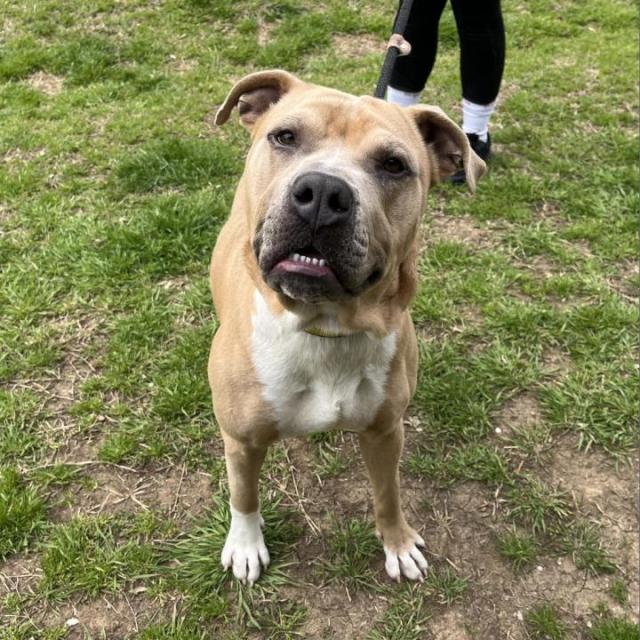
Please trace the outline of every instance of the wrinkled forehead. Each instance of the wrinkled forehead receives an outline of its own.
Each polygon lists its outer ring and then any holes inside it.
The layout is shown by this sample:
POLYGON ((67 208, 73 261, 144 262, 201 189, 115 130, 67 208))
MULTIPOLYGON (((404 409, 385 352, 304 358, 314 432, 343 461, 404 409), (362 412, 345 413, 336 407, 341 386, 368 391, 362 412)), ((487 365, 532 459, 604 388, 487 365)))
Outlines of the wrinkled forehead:
POLYGON ((355 150, 376 143, 403 146, 410 152, 420 153, 422 145, 421 140, 411 122, 399 107, 371 97, 365 96, 358 97, 335 90, 314 87, 300 92, 293 92, 286 96, 269 111, 263 126, 269 128, 278 127, 302 130, 319 139, 330 140, 355 150))

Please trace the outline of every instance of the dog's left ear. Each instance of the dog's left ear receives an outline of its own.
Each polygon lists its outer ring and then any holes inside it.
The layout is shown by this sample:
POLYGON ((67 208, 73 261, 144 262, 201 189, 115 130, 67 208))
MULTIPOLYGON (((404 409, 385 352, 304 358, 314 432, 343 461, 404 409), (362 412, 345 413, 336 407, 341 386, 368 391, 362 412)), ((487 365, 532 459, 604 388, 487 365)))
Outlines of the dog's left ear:
POLYGON ((440 180, 454 173, 463 166, 469 191, 474 192, 477 181, 485 172, 486 166, 483 160, 472 150, 467 137, 459 126, 454 123, 440 108, 429 105, 416 105, 406 109, 407 114, 414 120, 422 137, 435 158, 437 166, 433 168, 435 180, 440 180))
POLYGON ((233 109, 237 104, 241 122, 246 128, 251 128, 255 123, 267 110, 270 106, 277 102, 296 85, 303 85, 302 81, 286 71, 276 69, 251 74, 246 76, 236 83, 217 112, 215 118, 215 125, 223 125, 228 119, 233 109))

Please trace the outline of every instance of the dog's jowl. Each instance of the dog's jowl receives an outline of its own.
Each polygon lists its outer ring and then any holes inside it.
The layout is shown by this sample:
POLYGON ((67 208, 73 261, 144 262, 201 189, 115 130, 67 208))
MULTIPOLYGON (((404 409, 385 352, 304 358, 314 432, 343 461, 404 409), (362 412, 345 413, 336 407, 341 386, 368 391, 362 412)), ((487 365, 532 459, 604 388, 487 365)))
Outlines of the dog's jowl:
POLYGON ((428 565, 419 548, 425 543, 405 519, 400 502, 398 466, 403 444, 403 415, 416 387, 417 343, 408 307, 415 291, 419 223, 428 185, 455 171, 462 161, 470 190, 484 170, 484 163, 474 154, 461 130, 437 108, 424 105, 403 109, 371 97, 357 97, 304 82, 286 72, 277 70, 251 74, 235 84, 216 116, 217 125, 227 121, 234 107, 251 134, 252 143, 230 216, 218 238, 211 265, 211 286, 220 326, 213 341, 208 369, 215 414, 222 431, 229 482, 232 520, 221 560, 242 581, 254 582, 270 559, 262 534, 258 495, 260 469, 268 446, 277 439, 336 429, 356 431, 373 489, 376 526, 383 541, 387 573, 393 578, 421 579, 428 565))

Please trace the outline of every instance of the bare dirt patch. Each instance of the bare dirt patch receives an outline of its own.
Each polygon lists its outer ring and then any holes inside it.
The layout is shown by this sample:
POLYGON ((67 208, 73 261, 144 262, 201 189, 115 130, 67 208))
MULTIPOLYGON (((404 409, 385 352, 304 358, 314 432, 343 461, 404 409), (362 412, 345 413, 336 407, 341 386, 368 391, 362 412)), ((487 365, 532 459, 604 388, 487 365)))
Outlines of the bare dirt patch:
POLYGON ((190 59, 180 58, 174 55, 170 55, 168 61, 167 65, 170 71, 177 74, 181 75, 187 73, 196 68, 198 63, 196 60, 190 59))
POLYGON ((267 45, 270 37, 271 33, 276 25, 275 23, 269 22, 263 20, 259 22, 257 34, 257 42, 259 46, 263 47, 267 45))
MULTIPOLYGON (((577 452, 577 444, 574 438, 566 436, 556 449, 554 459, 549 471, 552 482, 559 483, 570 491, 580 508, 603 527, 603 539, 606 548, 626 580, 629 591, 629 602, 637 604, 640 600, 638 573, 640 565, 640 542, 638 532, 638 501, 637 488, 639 473, 639 463, 637 455, 627 463, 616 464, 602 452, 596 450, 586 453, 577 452)), ((594 583, 593 589, 614 609, 616 604, 598 588, 610 586, 611 577, 605 577, 594 583)), ((629 613, 638 621, 638 612, 633 606, 629 613)))
POLYGON ((89 637, 100 637, 112 640, 122 640, 143 629, 154 621, 162 612, 163 607, 157 602, 150 601, 142 594, 132 594, 116 598, 109 596, 103 596, 98 599, 86 602, 81 602, 58 609, 52 608, 43 613, 42 622, 47 628, 62 628, 66 626, 69 630, 65 637, 71 640, 89 637))
POLYGON ((382 616, 387 606, 387 600, 383 595, 358 592, 351 592, 346 587, 334 583, 306 590, 303 603, 307 610, 307 616, 300 630, 300 638, 329 638, 333 640, 350 640, 364 638, 377 619, 382 616))
POLYGON ((534 427, 542 422, 542 419, 535 394, 526 392, 513 397, 507 400, 495 417, 496 433, 507 435, 513 431, 514 427, 518 429, 528 429, 534 427))
POLYGON ((54 96, 59 94, 63 90, 64 78, 52 74, 46 73, 42 71, 38 71, 30 76, 27 81, 32 88, 42 92, 49 96, 54 96))
POLYGON ((425 247, 437 242, 448 241, 458 242, 479 249, 490 248, 496 245, 494 233, 490 228, 481 227, 476 224, 470 216, 454 216, 442 214, 438 209, 430 210, 428 220, 422 227, 422 239, 425 247))
POLYGON ((58 501, 62 505, 54 510, 50 516, 53 521, 66 521, 80 515, 135 513, 151 510, 159 511, 178 520, 200 516, 211 500, 212 492, 210 475, 201 472, 187 473, 184 467, 178 468, 173 467, 165 471, 128 470, 124 467, 115 465, 95 465, 92 469, 90 487, 78 483, 58 494, 58 501))
POLYGON ((24 595, 27 594, 33 594, 35 586, 40 579, 41 573, 39 566, 39 558, 36 556, 27 556, 19 555, 12 557, 3 563, 0 563, 0 597, 12 593, 24 595))
POLYGON ((333 37, 333 48, 336 54, 341 57, 353 58, 379 52, 381 56, 384 55, 386 44, 380 39, 370 34, 359 34, 355 35, 351 34, 338 34, 333 37))
POLYGON ((546 348, 543 354, 543 371, 545 376, 556 377, 561 377, 568 374, 571 371, 572 365, 571 359, 569 354, 556 348, 546 348))

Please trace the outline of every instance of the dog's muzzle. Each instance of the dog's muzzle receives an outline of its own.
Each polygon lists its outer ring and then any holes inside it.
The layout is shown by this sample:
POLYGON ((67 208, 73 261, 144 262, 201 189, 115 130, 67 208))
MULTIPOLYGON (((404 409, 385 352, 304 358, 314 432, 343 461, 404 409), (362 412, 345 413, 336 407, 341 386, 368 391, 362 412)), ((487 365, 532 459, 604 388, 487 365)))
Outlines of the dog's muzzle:
POLYGON ((347 181, 335 175, 318 171, 310 171, 297 176, 293 179, 280 205, 269 211, 254 238, 254 250, 264 279, 270 287, 294 299, 306 302, 340 299, 357 295, 377 280, 382 272, 380 256, 376 258, 369 255, 369 238, 363 222, 357 193, 347 181))

